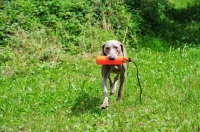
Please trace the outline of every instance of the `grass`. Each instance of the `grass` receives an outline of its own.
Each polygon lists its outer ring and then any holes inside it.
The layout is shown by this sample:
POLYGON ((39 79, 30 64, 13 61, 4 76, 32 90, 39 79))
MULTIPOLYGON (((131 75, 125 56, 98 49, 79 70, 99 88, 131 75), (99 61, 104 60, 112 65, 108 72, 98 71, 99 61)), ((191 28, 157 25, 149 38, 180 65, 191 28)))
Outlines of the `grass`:
MULTIPOLYGON (((162 42, 162 40, 154 38, 145 40, 144 47, 150 47, 134 49, 127 47, 128 55, 138 64, 140 81, 143 88, 142 105, 139 100, 139 90, 136 78, 136 70, 133 63, 129 63, 128 67, 123 100, 120 104, 116 102, 116 95, 110 97, 109 107, 105 110, 101 110, 101 105, 103 99, 101 81, 100 66, 95 64, 95 57, 100 54, 93 49, 101 49, 102 40, 103 41, 113 37, 111 33, 106 34, 100 29, 91 28, 87 34, 92 34, 91 39, 85 40, 85 29, 80 40, 85 42, 78 47, 84 47, 83 54, 73 55, 68 54, 62 50, 69 51, 58 42, 59 36, 50 36, 43 26, 40 30, 27 32, 20 28, 9 35, 9 45, 0 48, 0 131, 200 131, 199 119, 200 117, 200 92, 199 88, 200 84, 200 47, 190 47, 186 46, 178 49, 168 48, 167 42, 162 42), (90 44, 91 54, 87 54, 87 45, 84 44, 90 44)), ((73 48, 77 51, 72 42, 70 49, 73 48)), ((77 54, 72 49, 71 54, 77 54)), ((180 8, 181 4, 175 7, 180 8)))
POLYGON ((136 49, 127 48, 128 55, 138 64, 141 83, 143 88, 142 105, 139 101, 139 90, 136 78, 136 70, 133 63, 129 63, 124 93, 123 102, 119 103, 115 102, 116 95, 109 97, 110 101, 109 107, 105 110, 101 110, 102 94, 100 70, 100 66, 95 64, 95 57, 98 53, 70 56, 66 54, 62 54, 62 60, 57 61, 55 65, 47 61, 39 61, 28 66, 26 70, 19 64, 21 69, 16 65, 12 67, 8 62, 1 64, 1 68, 0 83, 1 87, 0 94, 0 130, 3 131, 200 131, 199 121, 200 115, 200 92, 199 88, 200 84, 200 48, 190 48, 186 46, 182 49, 170 49, 166 51, 157 51, 149 49, 136 49), (11 72, 14 67, 24 72, 11 72), (10 67, 10 72, 6 73, 4 69, 10 67))
POLYGON ((185 8, 189 5, 192 5, 199 2, 196 0, 180 0, 182 1, 176 0, 169 0, 171 3, 175 5, 175 8, 180 9, 181 8, 185 8))

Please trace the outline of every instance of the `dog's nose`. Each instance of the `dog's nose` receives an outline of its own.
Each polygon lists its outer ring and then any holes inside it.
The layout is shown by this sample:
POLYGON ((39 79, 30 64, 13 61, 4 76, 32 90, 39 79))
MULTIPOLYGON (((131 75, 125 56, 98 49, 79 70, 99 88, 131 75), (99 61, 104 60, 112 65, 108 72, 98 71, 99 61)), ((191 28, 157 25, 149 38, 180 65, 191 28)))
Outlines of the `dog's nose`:
POLYGON ((109 60, 115 60, 115 58, 111 56, 107 58, 109 58, 109 60))

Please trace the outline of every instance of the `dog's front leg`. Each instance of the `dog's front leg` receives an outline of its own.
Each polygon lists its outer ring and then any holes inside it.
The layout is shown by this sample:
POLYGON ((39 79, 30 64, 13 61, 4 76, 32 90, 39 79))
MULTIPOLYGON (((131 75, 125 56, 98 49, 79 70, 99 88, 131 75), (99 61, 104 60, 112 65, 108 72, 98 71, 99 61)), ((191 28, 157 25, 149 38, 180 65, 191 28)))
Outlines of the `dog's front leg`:
POLYGON ((104 109, 108 107, 108 96, 107 83, 107 77, 103 76, 102 79, 103 90, 104 98, 102 106, 102 109, 104 109))
POLYGON ((122 100, 123 92, 123 88, 126 75, 125 71, 124 74, 123 72, 120 76, 120 84, 119 88, 117 101, 121 101, 122 100))
POLYGON ((120 74, 117 74, 114 79, 113 83, 112 84, 110 93, 111 95, 115 93, 118 79, 119 75, 120 74))

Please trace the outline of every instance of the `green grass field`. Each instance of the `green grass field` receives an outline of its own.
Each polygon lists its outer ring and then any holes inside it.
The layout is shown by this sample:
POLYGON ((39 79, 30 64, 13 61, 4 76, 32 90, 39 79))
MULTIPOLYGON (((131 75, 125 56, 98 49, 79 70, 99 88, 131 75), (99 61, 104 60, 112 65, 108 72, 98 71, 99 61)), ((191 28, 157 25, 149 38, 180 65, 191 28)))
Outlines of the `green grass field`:
MULTIPOLYGON (((47 62, 34 63, 27 69, 27 73, 11 74, 12 68, 9 73, 2 70, 6 67, 6 63, 1 65, 0 87, 0 131, 200 131, 200 126, 199 122, 200 118, 200 67, 200 47, 193 48, 185 47, 182 49, 169 49, 166 51, 156 51, 149 49, 140 49, 136 50, 127 48, 129 56, 138 63, 140 80, 143 88, 142 105, 139 101, 139 90, 136 78, 136 70, 133 63, 128 64, 127 76, 123 99, 121 103, 115 102, 116 95, 109 97, 110 101, 109 106, 106 110, 101 110, 102 96, 102 92, 100 70, 100 66, 95 64, 95 56, 100 55, 97 53, 72 56, 63 53, 63 61, 58 61, 54 64, 47 62)), ((13 67, 18 67, 13 64, 13 67)))
MULTIPOLYGON (((197 43, 183 43, 177 39, 172 39, 172 45, 164 40, 150 36, 145 36, 143 41, 132 34, 131 39, 135 38, 135 41, 126 38, 126 33, 117 29, 124 39, 128 57, 132 58, 138 65, 140 81, 143 89, 142 104, 139 99, 140 91, 137 82, 135 65, 132 63, 128 63, 127 75, 122 103, 116 102, 117 94, 109 97, 109 106, 106 110, 101 110, 101 106, 103 99, 103 91, 102 93, 100 66, 95 63, 96 56, 100 55, 96 49, 101 50, 101 45, 104 40, 111 39, 115 36, 116 31, 108 28, 112 26, 112 22, 104 23, 109 30, 96 26, 92 27, 93 24, 81 22, 79 26, 69 21, 69 26, 65 24, 66 29, 60 26, 60 30, 55 29, 56 33, 51 32, 49 26, 37 26, 40 17, 34 20, 30 15, 23 15, 30 12, 26 7, 30 5, 35 6, 35 12, 37 17, 37 11, 41 13, 49 12, 45 8, 52 4, 58 7, 63 7, 56 2, 58 1, 43 3, 39 8, 30 1, 21 1, 19 0, 10 7, 6 7, 7 12, 6 14, 3 5, 1 10, 2 18, 1 23, 6 25, 1 28, 1 38, 5 39, 3 35, 7 35, 9 43, 0 45, 0 131, 5 132, 32 132, 67 131, 116 132, 153 131, 200 132, 200 47, 192 44, 200 45, 197 43), (130 48, 133 42, 137 42, 136 49, 130 48), (78 31, 74 35, 67 31, 71 24, 70 31, 78 31), (33 30, 24 30, 23 28, 33 26, 33 30), (21 11, 16 10, 21 6, 25 8, 21 11), (25 17, 30 18, 26 21, 23 21, 25 17), (2 32, 4 28, 10 30, 2 32), (76 34, 80 35, 79 30, 82 36, 77 37, 76 34), (63 37, 63 41, 57 41, 61 38, 63 37), (63 31, 62 36, 58 33, 63 31), (82 30, 78 29, 83 25, 82 30), (181 43, 177 47, 176 43, 181 43), (37 31, 34 26, 39 28, 37 31), (168 48, 173 46, 177 48, 168 48), (24 27, 20 27, 21 23, 24 27)), ((187 7, 188 1, 191 5, 198 0, 170 0, 175 6, 178 9, 187 7)), ((63 16, 72 17, 79 25, 79 8, 75 8, 78 4, 67 5, 78 12, 73 18, 75 12, 72 10, 71 14, 64 12, 63 16)), ((190 38, 188 30, 182 30, 178 24, 180 36, 190 38)), ((199 40, 198 33, 198 21, 193 23, 197 38, 193 35, 195 39, 199 40)), ((59 28, 60 21, 52 14, 48 22, 54 23, 56 19, 59 28)), ((123 14, 118 17, 123 20, 126 20, 123 14)), ((94 19, 100 19, 88 16, 92 23, 94 19)), ((91 6, 82 5, 89 9, 91 6)), ((89 15, 98 15, 95 13, 89 15)), ((111 15, 108 11, 108 16, 111 15)), ((167 28, 164 25, 163 29, 167 28)))

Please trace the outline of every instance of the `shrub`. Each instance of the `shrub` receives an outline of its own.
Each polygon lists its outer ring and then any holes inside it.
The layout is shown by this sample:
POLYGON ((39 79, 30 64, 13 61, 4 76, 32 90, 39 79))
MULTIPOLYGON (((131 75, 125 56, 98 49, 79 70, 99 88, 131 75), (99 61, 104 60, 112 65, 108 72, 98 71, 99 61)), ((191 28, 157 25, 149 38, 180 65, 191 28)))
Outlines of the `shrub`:
POLYGON ((29 32, 40 30, 42 27, 48 33, 49 37, 58 36, 58 43, 60 43, 65 51, 70 52, 74 54, 85 52, 92 52, 99 48, 101 44, 105 41, 109 39, 117 39, 133 46, 137 40, 136 35, 137 26, 137 22, 133 21, 130 18, 131 15, 127 12, 125 7, 122 1, 112 1, 110 0, 106 2, 93 0, 89 1, 85 0, 81 0, 77 1, 71 0, 68 1, 60 0, 42 1, 34 0, 15 0, 17 1, 2 2, 0 13, 2 17, 0 21, 0 31, 1 37, 0 45, 5 45, 10 44, 10 36, 16 35, 13 32, 19 28, 29 32))
POLYGON ((200 44, 200 36, 199 29, 200 25, 199 22, 200 18, 198 14, 200 13, 200 6, 198 2, 192 5, 188 5, 186 8, 180 9, 176 9, 174 5, 173 5, 167 0, 125 0, 128 9, 132 12, 133 16, 137 13, 141 16, 138 23, 139 23, 140 33, 141 37, 146 36, 150 36, 158 38, 162 40, 166 41, 171 44, 171 46, 179 47, 186 44, 196 44, 194 45, 200 44))

